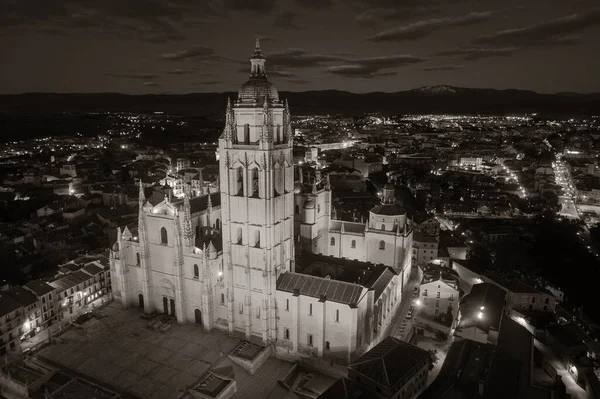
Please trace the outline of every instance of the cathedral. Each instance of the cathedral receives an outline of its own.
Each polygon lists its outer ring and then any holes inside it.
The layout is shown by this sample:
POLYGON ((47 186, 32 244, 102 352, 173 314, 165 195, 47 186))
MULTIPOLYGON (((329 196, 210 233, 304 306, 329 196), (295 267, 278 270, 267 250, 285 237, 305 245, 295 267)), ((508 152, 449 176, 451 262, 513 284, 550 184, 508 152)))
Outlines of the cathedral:
POLYGON ((264 58, 257 40, 251 63, 249 80, 241 86, 236 101, 227 103, 225 125, 219 141, 219 191, 173 201, 169 195, 155 206, 146 199, 140 181, 138 231, 120 227, 110 257, 114 296, 124 307, 138 307, 148 314, 155 312, 171 315, 179 323, 199 323, 207 330, 218 329, 233 335, 260 341, 282 356, 312 356, 347 362, 383 337, 402 298, 411 271, 412 225, 402 207, 396 204, 393 187, 385 186, 380 204, 372 209, 366 224, 335 220, 332 210, 330 179, 321 177, 318 169, 312 182, 303 183, 301 175, 296 180, 292 154, 294 136, 287 101, 280 100, 278 91, 267 78, 264 58))

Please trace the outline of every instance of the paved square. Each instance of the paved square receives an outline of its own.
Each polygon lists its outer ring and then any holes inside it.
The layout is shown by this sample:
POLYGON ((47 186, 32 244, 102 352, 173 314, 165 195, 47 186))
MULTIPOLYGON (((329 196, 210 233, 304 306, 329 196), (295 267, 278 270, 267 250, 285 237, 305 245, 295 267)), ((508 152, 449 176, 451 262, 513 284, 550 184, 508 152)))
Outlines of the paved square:
POLYGON ((226 356, 238 344, 238 340, 218 331, 204 332, 201 326, 192 324, 174 325, 165 333, 149 329, 149 321, 142 319, 139 309, 122 309, 119 304, 113 303, 100 311, 106 316, 87 324, 85 329, 71 328, 58 337, 56 343, 46 347, 38 352, 39 356, 142 398, 173 399, 187 396, 182 394, 197 383, 201 375, 211 368, 231 365, 234 369, 238 392, 234 398, 260 398, 281 397, 277 380, 283 378, 292 367, 291 363, 271 358, 252 376, 244 369, 232 363, 226 356))

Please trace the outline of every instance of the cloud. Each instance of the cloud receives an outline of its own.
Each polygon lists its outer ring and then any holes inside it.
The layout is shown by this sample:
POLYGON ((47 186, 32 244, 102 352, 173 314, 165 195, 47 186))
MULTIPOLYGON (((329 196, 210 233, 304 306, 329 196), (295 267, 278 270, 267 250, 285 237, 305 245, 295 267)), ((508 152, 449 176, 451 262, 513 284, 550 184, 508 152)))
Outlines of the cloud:
POLYGON ((472 48, 458 48, 439 52, 433 55, 440 56, 447 56, 459 58, 466 60, 474 61, 476 60, 494 57, 498 57, 511 56, 520 49, 514 47, 506 48, 480 48, 474 47, 472 48))
POLYGON ((303 68, 318 67, 326 65, 336 61, 342 61, 346 59, 343 56, 314 53, 309 53, 302 49, 293 48, 277 52, 275 52, 267 55, 267 71, 270 68, 278 69, 287 68, 303 68))
POLYGON ((267 75, 270 76, 280 77, 285 78, 294 77, 295 75, 291 73, 286 71, 274 70, 269 70, 271 71, 267 71, 267 75))
POLYGON ((422 68, 423 71, 449 71, 458 70, 463 68, 463 65, 442 65, 438 66, 434 66, 422 68))
POLYGON ((588 12, 572 15, 541 23, 521 28, 511 29, 499 31, 493 34, 481 36, 475 39, 474 43, 481 45, 505 46, 528 47, 526 46, 543 47, 557 45, 576 44, 581 41, 574 35, 590 27, 600 25, 600 8, 596 8, 588 12))
POLYGON ((438 11, 438 9, 427 5, 395 5, 392 7, 370 7, 355 16, 355 21, 371 26, 374 26, 381 21, 406 21, 413 18, 428 15, 430 16, 438 11))
POLYGON ((186 70, 178 68, 177 69, 169 70, 165 71, 165 73, 172 75, 183 75, 192 73, 195 71, 190 70, 186 70))
POLYGON ((300 29, 300 27, 293 22, 298 15, 292 11, 288 10, 283 10, 276 15, 274 21, 274 25, 281 28, 288 29, 300 29))
POLYGON ((214 56, 214 50, 210 48, 198 46, 190 49, 184 50, 179 51, 174 53, 166 53, 161 55, 162 59, 166 60, 177 61, 188 59, 203 59, 210 58, 214 56))
POLYGON ((104 73, 103 75, 112 77, 117 78, 131 79, 142 80, 150 80, 155 79, 160 77, 156 74, 144 73, 104 73))
POLYGON ((210 81, 196 82, 192 83, 192 85, 198 85, 196 86, 207 85, 214 85, 223 83, 223 81, 213 80, 214 81, 210 81))
POLYGON ((288 79, 287 82, 295 84, 299 84, 301 85, 310 83, 310 81, 302 79, 288 79))
POLYGON ((401 42, 407 40, 413 40, 423 38, 438 30, 448 27, 462 26, 466 26, 475 24, 489 20, 492 16, 492 12, 473 12, 462 16, 437 18, 419 21, 408 25, 401 26, 380 32, 372 36, 367 38, 367 40, 376 42, 391 41, 401 42))
POLYGON ((384 56, 349 60, 344 64, 331 66, 326 68, 326 72, 333 74, 349 77, 362 78, 368 78, 395 75, 396 71, 390 71, 390 69, 406 66, 419 63, 426 61, 425 59, 409 55, 394 55, 390 56, 384 56))
POLYGON ((276 2, 275 0, 226 0, 224 4, 225 4, 226 9, 238 11, 244 11, 258 14, 269 13, 275 8, 276 2))
POLYGON ((331 0, 295 0, 295 2, 298 6, 302 8, 317 9, 328 9, 332 7, 335 1, 331 0))

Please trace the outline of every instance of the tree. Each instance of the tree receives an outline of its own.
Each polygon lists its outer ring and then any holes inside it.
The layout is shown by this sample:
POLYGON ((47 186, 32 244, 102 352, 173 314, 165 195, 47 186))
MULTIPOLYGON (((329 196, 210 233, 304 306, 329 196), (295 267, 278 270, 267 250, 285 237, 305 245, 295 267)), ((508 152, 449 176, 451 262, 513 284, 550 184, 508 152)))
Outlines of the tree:
POLYGON ((430 371, 433 370, 434 366, 439 360, 439 355, 437 349, 430 349, 429 351, 428 349, 429 357, 429 368, 428 368, 430 371))

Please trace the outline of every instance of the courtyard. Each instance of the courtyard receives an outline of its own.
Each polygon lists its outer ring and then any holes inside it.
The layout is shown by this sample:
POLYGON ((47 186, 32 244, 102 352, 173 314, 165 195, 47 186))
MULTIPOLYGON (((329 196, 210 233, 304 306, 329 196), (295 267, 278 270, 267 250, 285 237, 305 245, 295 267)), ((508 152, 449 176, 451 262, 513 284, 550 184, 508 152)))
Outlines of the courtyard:
POLYGON ((142 319, 139 309, 122 309, 120 304, 112 303, 100 312, 104 317, 89 319, 82 328, 72 327, 56 338, 56 342, 40 350, 37 355, 65 368, 88 376, 110 385, 121 391, 143 398, 171 398, 186 397, 187 389, 192 387, 206 371, 214 367, 233 366, 237 388, 236 398, 262 398, 277 397, 278 379, 283 379, 293 364, 270 357, 252 377, 245 369, 232 363, 227 356, 240 341, 218 331, 205 332, 200 325, 188 324, 179 325, 174 323, 168 331, 162 332, 150 329, 150 321, 142 319))

